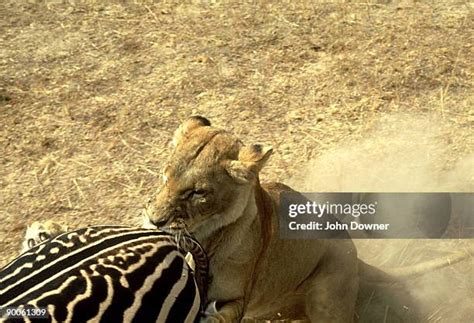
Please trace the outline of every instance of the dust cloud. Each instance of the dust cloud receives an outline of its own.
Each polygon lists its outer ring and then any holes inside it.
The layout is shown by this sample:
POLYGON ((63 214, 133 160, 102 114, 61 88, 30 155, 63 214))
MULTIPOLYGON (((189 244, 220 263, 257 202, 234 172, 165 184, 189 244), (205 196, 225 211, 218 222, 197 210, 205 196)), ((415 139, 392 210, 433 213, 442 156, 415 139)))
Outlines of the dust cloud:
MULTIPOLYGON (((460 157, 453 145, 453 134, 447 133, 440 118, 433 116, 418 116, 402 114, 382 116, 363 137, 351 139, 323 152, 302 169, 300 173, 287 181, 294 189, 304 192, 474 192, 474 153, 460 157)), ((429 272, 421 277, 407 281, 406 285, 413 302, 403 307, 416 306, 420 313, 419 319, 428 322, 469 322, 474 316, 474 306, 472 300, 474 296, 474 258, 472 252, 474 248, 474 240, 444 239, 379 239, 375 240, 357 239, 356 243, 360 258, 371 264, 381 268, 408 266, 432 259, 448 256, 461 250, 469 251, 472 256, 460 263, 437 271, 429 272)), ((472 201, 465 201, 461 206, 456 199, 452 199, 452 211, 450 223, 446 235, 458 219, 459 213, 467 212, 472 219, 472 201)))
POLYGON ((423 117, 398 114, 383 116, 364 137, 345 142, 323 153, 304 168, 301 173, 290 180, 290 184, 300 191, 343 192, 441 192, 449 191, 466 192, 474 192, 474 177, 473 173, 474 153, 458 160, 452 169, 445 169, 447 164, 452 163, 451 139, 444 132, 439 120, 434 117, 423 117))

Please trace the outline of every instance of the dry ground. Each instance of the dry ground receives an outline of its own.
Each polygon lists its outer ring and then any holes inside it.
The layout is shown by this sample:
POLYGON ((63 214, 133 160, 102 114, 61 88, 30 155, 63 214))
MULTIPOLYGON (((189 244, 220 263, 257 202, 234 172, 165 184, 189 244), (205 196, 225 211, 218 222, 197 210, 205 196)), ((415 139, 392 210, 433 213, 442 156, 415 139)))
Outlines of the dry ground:
MULTIPOLYGON (((400 4, 346 3, 321 4, 314 2, 279 4, 270 1, 254 2, 233 1, 222 3, 192 1, 183 4, 179 1, 102 4, 98 1, 3 1, 0 5, 0 236, 2 242, 0 264, 4 264, 16 254, 26 223, 51 218, 77 226, 95 223, 137 223, 137 216, 145 202, 154 192, 163 160, 167 158, 169 137, 180 121, 192 114, 206 115, 214 124, 229 128, 245 140, 274 145, 276 151, 262 177, 266 179, 288 181, 300 188, 327 190, 349 189, 412 190, 420 189, 473 191, 473 101, 473 4, 469 1, 404 1, 400 4), (432 185, 427 187, 424 180, 412 187, 413 176, 403 177, 403 188, 378 181, 378 185, 358 185, 351 181, 354 165, 366 157, 353 147, 361 147, 372 154, 358 175, 370 174, 377 163, 388 169, 411 169, 412 155, 398 162, 392 162, 399 151, 391 148, 412 145, 417 160, 430 160, 429 171, 424 173, 432 185), (335 161, 339 162, 338 171, 318 172, 335 161), (390 143, 395 136, 399 145, 390 143)), ((472 268, 463 264, 448 270, 451 286, 438 292, 446 302, 428 310, 424 320, 432 322, 468 322, 474 315, 472 305, 474 285, 472 268)), ((468 245, 469 241, 425 242, 402 241, 402 251, 390 260, 378 259, 379 263, 406 264, 420 259, 420 254, 441 255, 468 245)), ((426 161, 414 166, 426 167, 426 161)))

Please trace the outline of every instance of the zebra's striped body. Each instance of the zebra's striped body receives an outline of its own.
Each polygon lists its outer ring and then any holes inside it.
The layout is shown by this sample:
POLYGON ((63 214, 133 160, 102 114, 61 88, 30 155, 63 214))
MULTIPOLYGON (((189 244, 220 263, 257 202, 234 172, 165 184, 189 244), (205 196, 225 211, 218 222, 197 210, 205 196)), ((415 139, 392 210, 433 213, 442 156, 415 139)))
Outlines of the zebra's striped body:
POLYGON ((50 321, 67 322, 149 322, 197 322, 199 315, 201 303, 204 304, 205 289, 207 272, 207 258, 197 242, 187 236, 182 236, 178 242, 176 236, 162 231, 118 226, 93 226, 62 234, 51 240, 42 243, 22 254, 0 272, 0 307, 20 307, 26 305, 37 307, 46 307, 50 315, 50 321), (193 255, 196 266, 196 280, 183 255, 189 250, 193 255))

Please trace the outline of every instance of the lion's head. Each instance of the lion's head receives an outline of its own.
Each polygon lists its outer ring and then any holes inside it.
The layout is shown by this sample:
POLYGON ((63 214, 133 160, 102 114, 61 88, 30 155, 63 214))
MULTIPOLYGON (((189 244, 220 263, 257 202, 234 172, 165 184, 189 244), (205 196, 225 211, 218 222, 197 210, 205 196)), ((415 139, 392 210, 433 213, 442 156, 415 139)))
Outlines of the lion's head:
POLYGON ((163 170, 163 181, 153 202, 154 211, 148 214, 148 221, 159 227, 166 227, 179 220, 184 220, 188 230, 199 238, 205 238, 221 227, 225 226, 237 220, 242 214, 252 198, 253 189, 258 180, 258 174, 271 154, 272 148, 259 145, 245 145, 237 138, 228 132, 211 126, 208 119, 198 116, 194 116, 185 121, 175 132, 173 139, 173 150, 169 160, 163 170))

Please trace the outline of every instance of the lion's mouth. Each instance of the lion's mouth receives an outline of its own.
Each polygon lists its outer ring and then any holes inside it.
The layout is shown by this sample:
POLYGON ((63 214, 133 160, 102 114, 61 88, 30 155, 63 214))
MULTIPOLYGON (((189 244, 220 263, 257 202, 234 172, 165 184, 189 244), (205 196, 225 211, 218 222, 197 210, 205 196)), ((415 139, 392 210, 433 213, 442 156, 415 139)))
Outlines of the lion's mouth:
POLYGON ((171 223, 169 226, 170 229, 173 230, 181 231, 182 230, 186 230, 187 228, 187 226, 183 218, 178 218, 171 222, 171 223))
POLYGON ((163 225, 157 225, 156 228, 160 230, 162 230, 176 236, 187 236, 191 237, 193 236, 192 232, 189 228, 184 219, 180 218, 175 218, 177 219, 174 219, 170 222, 166 221, 163 225))

